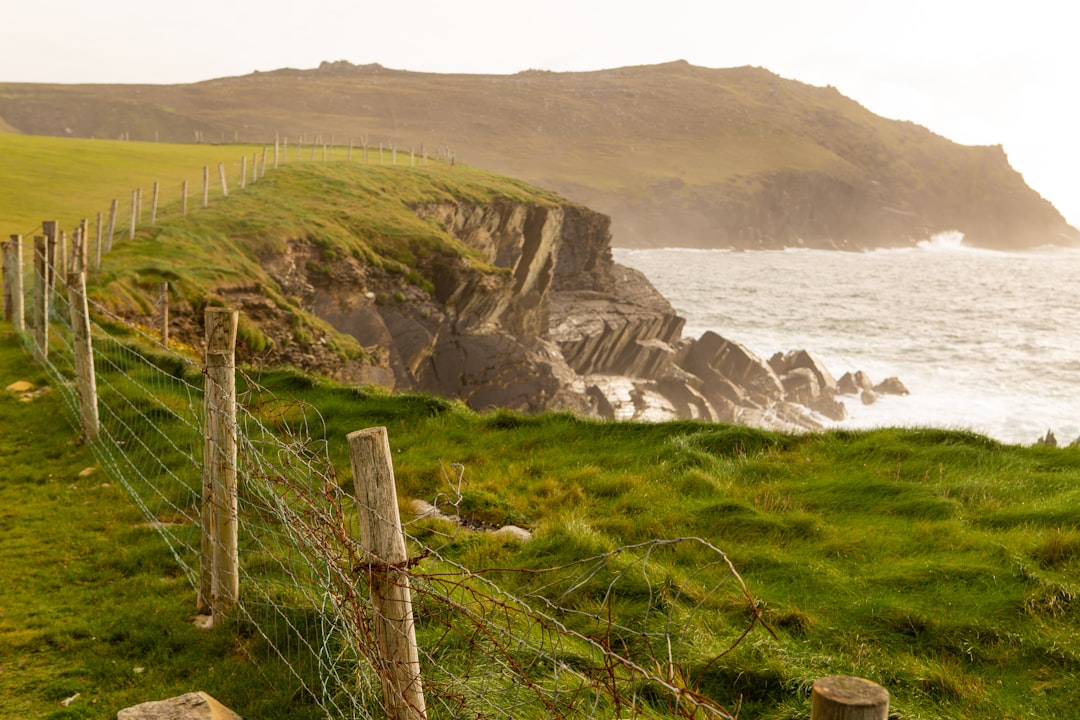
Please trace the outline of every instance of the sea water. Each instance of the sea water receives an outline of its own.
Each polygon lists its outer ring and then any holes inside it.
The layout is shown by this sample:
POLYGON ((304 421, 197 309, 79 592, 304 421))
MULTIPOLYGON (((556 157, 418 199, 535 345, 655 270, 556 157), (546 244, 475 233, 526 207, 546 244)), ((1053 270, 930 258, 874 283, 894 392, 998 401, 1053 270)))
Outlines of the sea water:
POLYGON ((684 336, 695 337, 710 329, 767 359, 775 352, 806 348, 818 355, 837 378, 846 371, 863 370, 876 382, 895 375, 908 387, 910 396, 885 396, 870 406, 853 397, 844 400, 849 418, 835 425, 854 428, 881 426, 965 428, 1008 443, 1031 444, 1051 429, 1062 445, 1080 436, 1080 250, 1051 248, 1012 253, 966 248, 959 233, 939 235, 914 247, 857 253, 811 250, 749 251, 674 249, 614 249, 614 260, 642 271, 687 321, 684 336))

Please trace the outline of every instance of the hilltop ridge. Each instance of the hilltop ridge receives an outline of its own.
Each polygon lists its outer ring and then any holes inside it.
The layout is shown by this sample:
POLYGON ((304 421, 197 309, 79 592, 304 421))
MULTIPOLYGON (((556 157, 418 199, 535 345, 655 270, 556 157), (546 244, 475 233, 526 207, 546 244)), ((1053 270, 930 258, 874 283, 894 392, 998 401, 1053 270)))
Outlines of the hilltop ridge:
POLYGON ((338 61, 322 63, 318 69, 282 69, 185 85, 68 85, 0 84, 0 123, 27 134, 189 142, 197 138, 272 143, 276 137, 365 142, 409 149, 450 149, 462 161, 539 185, 611 216, 614 245, 764 248, 799 246, 853 250, 913 244, 939 231, 961 230, 970 244, 1001 249, 1080 243, 1080 234, 1011 167, 1002 146, 962 147, 918 125, 878 117, 832 87, 815 87, 754 67, 715 69, 694 66, 684 61, 574 73, 528 70, 512 75, 432 74, 338 61))

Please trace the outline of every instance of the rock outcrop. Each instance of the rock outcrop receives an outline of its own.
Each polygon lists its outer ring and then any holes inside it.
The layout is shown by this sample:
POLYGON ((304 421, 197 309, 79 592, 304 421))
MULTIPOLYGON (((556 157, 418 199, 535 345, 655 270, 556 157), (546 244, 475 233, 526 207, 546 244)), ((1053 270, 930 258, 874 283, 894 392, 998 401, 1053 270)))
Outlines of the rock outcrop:
MULTIPOLYGON (((684 321, 641 273, 611 261, 609 218, 574 204, 548 206, 503 200, 488 204, 444 201, 414 208, 420 217, 436 222, 481 254, 481 264, 460 256, 439 255, 421 260, 414 270, 429 282, 425 285, 351 257, 325 262, 318 247, 306 241, 292 241, 285 252, 266 259, 264 265, 286 294, 297 298, 322 319, 355 338, 380 362, 342 366, 336 373, 345 379, 371 382, 402 390, 420 390, 458 398, 477 410, 498 407, 527 412, 564 410, 613 419, 660 420, 682 418, 742 423, 780 429, 816 428, 844 416, 840 385, 818 357, 804 350, 776 354, 768 363, 740 344, 709 331, 697 340, 682 337, 684 321)), ((845 375, 845 388, 870 383, 863 375, 845 375)))

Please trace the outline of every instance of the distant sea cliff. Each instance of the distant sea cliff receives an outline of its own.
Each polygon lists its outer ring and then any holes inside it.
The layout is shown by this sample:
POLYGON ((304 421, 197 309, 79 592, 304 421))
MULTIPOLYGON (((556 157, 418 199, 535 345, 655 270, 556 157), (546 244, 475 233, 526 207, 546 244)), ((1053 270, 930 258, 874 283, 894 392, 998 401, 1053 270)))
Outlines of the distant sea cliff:
POLYGON ((961 231, 969 245, 1000 249, 1019 249, 1049 244, 1080 246, 1080 234, 1012 168, 1001 146, 963 147, 912 123, 882 119, 835 90, 787 80, 761 68, 708 69, 681 62, 582 73, 524 72, 507 76, 416 73, 344 62, 324 63, 315 70, 285 69, 186 85, 66 85, 0 84, 0 128, 30 134, 139 140, 272 143, 278 138, 307 143, 363 144, 397 149, 400 161, 414 153, 451 153, 462 162, 528 180, 612 216, 613 244, 627 247, 668 246, 758 249, 796 246, 850 250, 913 245, 940 231, 961 231))

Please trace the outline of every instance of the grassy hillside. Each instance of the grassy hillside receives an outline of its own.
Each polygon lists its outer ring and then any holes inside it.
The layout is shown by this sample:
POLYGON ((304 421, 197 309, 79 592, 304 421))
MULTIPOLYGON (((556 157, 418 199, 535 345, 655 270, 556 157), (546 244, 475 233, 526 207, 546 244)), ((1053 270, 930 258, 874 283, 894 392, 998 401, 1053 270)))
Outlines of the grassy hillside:
MULTIPOLYGON (((722 604, 706 635, 693 638, 702 651, 679 670, 688 683, 749 718, 806 718, 810 684, 825 674, 853 674, 875 680, 890 690, 895 718, 1067 717, 1079 688, 1080 633, 1075 610, 1080 562, 1080 451, 1003 446, 974 434, 934 430, 886 430, 789 436, 729 426, 686 423, 644 425, 591 422, 560 414, 527 418, 501 412, 479 415, 435 398, 392 396, 281 371, 258 375, 264 386, 280 399, 308 402, 324 418, 330 453, 344 488, 350 486, 344 436, 353 430, 380 424, 389 428, 400 495, 431 500, 448 490, 444 469, 454 462, 465 468, 459 510, 475 522, 527 525, 536 537, 524 546, 470 530, 414 523, 410 531, 471 568, 547 568, 651 538, 700 536, 725 551, 748 585, 776 637, 758 628, 727 656, 708 654, 748 620, 745 606, 722 604)), ((17 700, 2 711, 5 717, 108 718, 127 703, 203 688, 247 717, 300 717, 310 710, 257 637, 227 628, 204 635, 190 627, 195 594, 178 574, 162 541, 146 527, 112 480, 102 474, 77 477, 91 457, 55 427, 59 401, 49 393, 28 404, 7 393, 0 398, 0 417, 28 431, 8 439, 0 571, 7 581, 0 591, 0 687, 17 700), (58 703, 80 693, 68 708, 58 703), (48 542, 38 532, 44 519, 48 542)), ((685 553, 664 558, 671 589, 700 573, 698 555, 685 553)), ((21 377, 27 356, 8 334, 0 339, 0 367, 9 378, 21 377)), ((529 575, 500 574, 499 583, 512 592, 536 591, 529 575)), ((611 612, 639 612, 639 603, 613 603, 611 612)))
POLYGON ((347 139, 440 153, 449 148, 464 162, 532 181, 613 216, 616 244, 769 247, 797 244, 853 248, 884 244, 901 245, 943 230, 961 229, 976 243, 1001 247, 1079 241, 1080 237, 1009 165, 1002 148, 962 147, 921 127, 878 117, 836 91, 787 80, 760 68, 710 69, 677 62, 583 73, 524 72, 509 76, 416 73, 330 62, 315 70, 283 70, 174 86, 0 84, 0 120, 24 133, 188 142, 200 137, 213 141, 273 142, 276 136, 347 144, 347 139))

